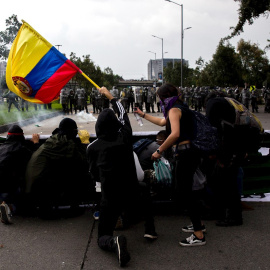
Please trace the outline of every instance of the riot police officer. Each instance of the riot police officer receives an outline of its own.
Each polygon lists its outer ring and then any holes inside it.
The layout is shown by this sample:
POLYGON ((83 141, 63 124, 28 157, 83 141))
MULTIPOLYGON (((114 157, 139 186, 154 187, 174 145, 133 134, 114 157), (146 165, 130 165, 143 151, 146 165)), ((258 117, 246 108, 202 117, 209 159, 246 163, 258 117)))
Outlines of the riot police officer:
POLYGON ((8 93, 3 96, 4 97, 8 98, 8 111, 9 113, 12 105, 13 103, 14 105, 17 109, 19 112, 20 110, 18 101, 19 97, 16 94, 11 91, 8 92, 8 93))
POLYGON ((143 92, 142 88, 137 87, 135 90, 135 107, 139 107, 139 109, 143 111, 143 92))
POLYGON ((202 107, 202 103, 200 89, 198 86, 194 91, 194 95, 193 97, 194 103, 194 107, 195 111, 196 111, 200 112, 202 107))
POLYGON ((126 112, 127 110, 128 112, 128 102, 127 93, 127 89, 125 88, 124 87, 120 94, 121 102, 121 103, 123 106, 126 112))
MULTIPOLYGON (((142 94, 143 96, 143 102, 145 109, 147 113, 150 113, 150 105, 147 101, 148 91, 148 87, 144 87, 142 94)), ((143 105, 142 106, 143 108, 143 105)))
POLYGON ((248 109, 249 109, 249 105, 250 95, 249 89, 246 87, 241 91, 240 95, 241 103, 248 109))
POLYGON ((264 97, 265 103, 265 107, 264 112, 266 113, 270 113, 270 89, 268 88, 266 89, 265 89, 263 97, 264 97))
POLYGON ((102 97, 99 91, 97 91, 99 90, 95 91, 96 103, 96 113, 100 113, 102 110, 102 97))
POLYGON ((252 111, 254 114, 255 110, 258 114, 258 91, 255 89, 253 89, 251 93, 251 98, 250 96, 251 102, 252 111))
POLYGON ((156 93, 158 89, 158 87, 155 91, 156 99, 157 108, 157 112, 161 112, 160 105, 160 98, 159 97, 156 93))
POLYGON ((85 91, 82 87, 81 89, 77 89, 75 95, 77 102, 77 107, 79 111, 83 111, 85 106, 85 91))
POLYGON ((199 92, 201 96, 201 109, 204 108, 205 110, 205 100, 207 95, 207 91, 206 93, 205 87, 201 87, 199 92))
POLYGON ((25 108, 27 112, 29 107, 28 105, 28 101, 27 101, 22 98, 21 99, 21 109, 23 112, 25 108))
POLYGON ((150 112, 150 107, 152 111, 152 113, 155 113, 154 108, 155 92, 154 88, 152 88, 148 87, 147 94, 147 104, 149 112, 150 112))
POLYGON ((113 87, 110 91, 113 97, 117 99, 117 100, 120 99, 120 91, 115 87, 117 86, 113 86, 113 87))
POLYGON ((132 87, 129 87, 127 90, 127 100, 128 104, 127 113, 129 113, 129 110, 131 106, 131 110, 133 113, 134 101, 134 93, 132 87))
POLYGON ((96 101, 97 92, 98 90, 94 87, 93 86, 91 93, 90 92, 90 97, 93 108, 93 112, 94 114, 97 113, 97 99, 96 101))
POLYGON ((69 90, 65 88, 63 88, 60 92, 60 104, 62 105, 63 113, 65 114, 69 114, 68 101, 69 101, 68 97, 69 93, 69 90))
POLYGON ((191 94, 190 89, 187 87, 185 87, 183 91, 184 98, 183 96, 184 100, 184 102, 189 106, 190 106, 191 94))
POLYGON ((77 103, 74 90, 71 89, 69 93, 68 100, 69 98, 69 105, 70 113, 73 114, 73 108, 76 115, 77 111, 77 103))
POLYGON ((241 102, 240 97, 240 92, 237 86, 234 91, 234 98, 239 102, 241 102))

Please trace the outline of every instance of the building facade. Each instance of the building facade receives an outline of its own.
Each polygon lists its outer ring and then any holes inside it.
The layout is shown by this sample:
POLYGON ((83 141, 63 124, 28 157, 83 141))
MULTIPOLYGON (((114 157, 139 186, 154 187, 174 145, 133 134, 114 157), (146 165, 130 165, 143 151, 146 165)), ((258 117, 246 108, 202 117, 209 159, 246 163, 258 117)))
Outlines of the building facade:
POLYGON ((2 77, 4 77, 6 73, 6 69, 7 63, 5 61, 1 61, 0 64, 0 79, 1 81, 2 77))
MULTIPOLYGON (((162 59, 158 59, 154 60, 150 60, 148 64, 148 80, 162 80, 162 59)), ((172 62, 173 64, 177 62, 181 62, 181 59, 169 58, 163 58, 163 69, 166 67, 169 62, 172 62)), ((183 63, 184 65, 188 65, 188 61, 184 59, 183 58, 183 63)))

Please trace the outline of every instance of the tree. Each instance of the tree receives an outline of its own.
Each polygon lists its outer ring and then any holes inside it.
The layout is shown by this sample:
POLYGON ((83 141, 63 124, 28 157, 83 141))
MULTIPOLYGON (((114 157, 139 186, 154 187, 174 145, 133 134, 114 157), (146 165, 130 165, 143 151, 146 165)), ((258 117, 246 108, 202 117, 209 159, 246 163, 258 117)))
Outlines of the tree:
MULTIPOLYGON (((181 62, 175 62, 173 65, 173 62, 169 62, 165 68, 164 69, 164 77, 165 81, 172 84, 176 86, 180 86, 181 84, 181 62)), ((183 67, 183 87, 186 86, 191 85, 192 82, 193 70, 188 67, 188 65, 184 64, 183 67)))
POLYGON ((236 26, 230 28, 233 30, 231 34, 228 38, 230 38, 240 34, 242 31, 243 33, 243 27, 247 21, 250 25, 253 24, 254 20, 255 19, 262 15, 266 17, 267 16, 269 15, 270 9, 270 0, 235 0, 233 1, 238 2, 240 3, 240 7, 238 10, 239 17, 238 18, 238 22, 236 26))
POLYGON ((120 80, 124 80, 123 79, 121 76, 113 74, 113 72, 111 68, 108 67, 104 69, 103 77, 104 79, 103 85, 107 87, 107 88, 111 88, 116 85, 117 85, 120 80))
POLYGON ((241 84, 241 63, 239 55, 236 52, 234 47, 227 41, 226 45, 224 40, 221 40, 212 59, 207 67, 208 76, 210 79, 209 83, 214 85, 225 86, 232 86, 236 85, 241 84))
POLYGON ((255 85, 258 87, 262 87, 263 82, 266 80, 270 70, 269 61, 266 55, 265 51, 261 50, 258 46, 257 44, 253 44, 252 45, 250 41, 247 42, 242 39, 238 42, 237 50, 239 54, 242 63, 243 69, 242 77, 243 79, 246 83, 255 85))
POLYGON ((0 59, 6 59, 8 58, 9 50, 10 45, 12 44, 22 24, 18 21, 17 17, 18 16, 13 14, 13 15, 6 20, 6 27, 7 27, 5 31, 0 31, 0 59))

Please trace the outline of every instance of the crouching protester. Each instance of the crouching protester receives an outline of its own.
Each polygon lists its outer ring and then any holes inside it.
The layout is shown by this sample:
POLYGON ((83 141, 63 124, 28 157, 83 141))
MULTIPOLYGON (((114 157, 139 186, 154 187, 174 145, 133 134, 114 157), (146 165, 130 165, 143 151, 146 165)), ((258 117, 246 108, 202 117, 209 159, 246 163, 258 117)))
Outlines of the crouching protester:
MULTIPOLYGON (((99 88, 100 93, 105 95, 111 102, 113 109, 104 109, 100 114, 95 125, 97 139, 88 146, 87 151, 87 157, 89 164, 89 171, 92 181, 97 181, 97 178, 101 183, 101 192, 100 213, 98 231, 98 244, 101 249, 116 252, 119 264, 122 268, 130 261, 130 255, 127 249, 127 241, 125 236, 121 235, 117 236, 112 235, 118 219, 122 212, 130 213, 137 208, 137 204, 139 192, 139 185, 136 172, 132 143, 132 130, 128 116, 120 102, 117 101, 105 87, 99 88), (116 112, 119 118, 115 115, 116 112)), ((145 233, 144 237, 153 236, 152 238, 157 238, 155 231, 153 216, 145 213, 145 233)), ((144 210, 149 208, 145 206, 144 210)))
POLYGON ((1 222, 5 224, 12 224, 11 216, 13 212, 20 213, 22 209, 23 201, 23 196, 25 187, 24 184, 24 177, 27 163, 31 157, 32 153, 39 147, 39 134, 33 134, 31 141, 26 141, 24 135, 23 130, 17 125, 13 125, 8 131, 6 141, 2 144, 0 144, 0 198, 1 222))
POLYGON ((86 145, 76 138, 78 133, 77 125, 75 121, 69 118, 64 118, 60 123, 58 128, 54 131, 52 136, 46 140, 32 156, 27 166, 26 175, 26 191, 34 207, 39 209, 38 215, 43 218, 57 218, 59 214, 57 207, 63 205, 68 205, 74 214, 80 213, 79 203, 82 203, 84 197, 89 196, 90 188, 87 177, 88 168, 86 156, 86 145))

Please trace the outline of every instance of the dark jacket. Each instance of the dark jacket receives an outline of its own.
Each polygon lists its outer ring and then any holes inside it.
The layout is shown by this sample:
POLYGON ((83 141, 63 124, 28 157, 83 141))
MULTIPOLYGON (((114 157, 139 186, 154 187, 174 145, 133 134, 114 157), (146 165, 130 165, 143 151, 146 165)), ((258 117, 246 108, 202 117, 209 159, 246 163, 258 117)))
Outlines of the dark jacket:
POLYGON ((87 177, 87 162, 85 152, 85 146, 79 142, 67 138, 67 135, 62 135, 58 133, 53 135, 43 144, 40 147, 32 156, 28 164, 26 172, 26 192, 38 194, 43 190, 48 192, 47 197, 58 196, 67 192, 74 192, 74 196, 80 194, 75 194, 79 189, 83 190, 83 186, 87 177))
POLYGON ((131 201, 136 195, 138 184, 134 159, 133 155, 132 138, 132 129, 127 115, 121 103, 116 101, 116 99, 112 99, 111 102, 114 111, 118 114, 118 119, 112 109, 106 109, 101 112, 96 123, 96 131, 97 139, 88 146, 87 151, 87 157, 89 164, 89 170, 92 181, 96 181, 101 182, 102 196, 101 205, 118 204, 124 201, 131 201))
POLYGON ((24 187, 24 179, 26 167, 28 162, 31 157, 32 153, 35 149, 30 146, 35 145, 30 141, 28 145, 23 136, 11 136, 2 144, 0 144, 0 193, 5 193, 14 192, 20 187, 22 190, 24 187), (23 137, 18 140, 17 137, 23 137))

